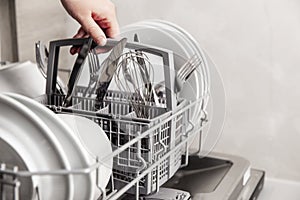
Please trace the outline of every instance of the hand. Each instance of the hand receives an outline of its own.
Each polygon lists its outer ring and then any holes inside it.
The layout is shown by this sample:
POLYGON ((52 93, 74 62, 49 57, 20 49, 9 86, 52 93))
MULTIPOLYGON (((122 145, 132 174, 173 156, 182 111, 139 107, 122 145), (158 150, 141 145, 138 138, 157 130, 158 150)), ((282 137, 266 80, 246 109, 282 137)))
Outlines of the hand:
MULTIPOLYGON (((74 38, 81 38, 91 36, 94 40, 94 41, 100 45, 105 45, 106 41, 106 37, 114 37, 119 34, 119 26, 117 20, 115 8, 114 4, 109 0, 61 0, 62 4, 70 15, 81 24, 81 28, 78 31, 74 38)), ((72 54, 73 53, 71 49, 72 54)))

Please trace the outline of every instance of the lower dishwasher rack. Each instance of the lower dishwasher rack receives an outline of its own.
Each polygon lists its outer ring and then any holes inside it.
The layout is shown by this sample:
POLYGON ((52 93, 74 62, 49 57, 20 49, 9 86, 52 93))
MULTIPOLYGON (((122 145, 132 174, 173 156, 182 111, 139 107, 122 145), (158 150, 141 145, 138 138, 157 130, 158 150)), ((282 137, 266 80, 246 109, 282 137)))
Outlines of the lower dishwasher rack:
MULTIPOLYGON (((73 98, 73 106, 69 108, 61 107, 63 96, 55 95, 51 97, 55 100, 53 104, 47 106, 57 113, 71 113, 89 118, 98 123, 106 133, 113 145, 113 152, 107 157, 84 169, 68 170, 61 170, 37 172, 25 171, 18 171, 18 167, 8 168, 3 162, 0 169, 0 195, 1 199, 12 199, 16 200, 20 199, 20 183, 19 178, 33 176, 49 176, 85 174, 89 174, 98 170, 102 163, 113 158, 113 172, 109 183, 105 191, 101 191, 101 199, 107 199, 111 200, 118 199, 125 193, 135 194, 137 200, 140 196, 157 192, 160 186, 172 177, 179 168, 188 164, 188 141, 197 134, 201 134, 202 130, 207 123, 207 116, 205 110, 199 111, 199 120, 194 124, 190 119, 190 113, 195 106, 201 104, 204 99, 199 99, 193 102, 181 101, 175 110, 167 111, 162 107, 153 107, 147 108, 153 119, 139 119, 132 117, 132 113, 125 102, 115 98, 116 96, 120 97, 119 93, 111 92, 105 106, 100 110, 96 112, 89 109, 94 105, 91 99, 85 98, 78 96, 73 98), (11 187, 11 194, 7 195, 3 189, 5 185, 11 187)), ((46 97, 46 99, 40 99, 40 102, 45 103, 50 101, 44 101, 50 97, 46 97)), ((34 199, 40 199, 38 191, 34 199)))

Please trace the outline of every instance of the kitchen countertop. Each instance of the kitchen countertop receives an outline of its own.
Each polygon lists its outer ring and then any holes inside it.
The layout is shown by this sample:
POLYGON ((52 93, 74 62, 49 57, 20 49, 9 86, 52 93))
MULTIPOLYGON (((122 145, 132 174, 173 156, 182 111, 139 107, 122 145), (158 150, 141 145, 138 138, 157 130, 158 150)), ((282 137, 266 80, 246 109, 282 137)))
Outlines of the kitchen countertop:
POLYGON ((266 178, 263 190, 261 192, 258 198, 258 200, 281 200, 285 199, 290 200, 299 200, 300 198, 300 180, 299 182, 287 180, 268 178, 266 178))

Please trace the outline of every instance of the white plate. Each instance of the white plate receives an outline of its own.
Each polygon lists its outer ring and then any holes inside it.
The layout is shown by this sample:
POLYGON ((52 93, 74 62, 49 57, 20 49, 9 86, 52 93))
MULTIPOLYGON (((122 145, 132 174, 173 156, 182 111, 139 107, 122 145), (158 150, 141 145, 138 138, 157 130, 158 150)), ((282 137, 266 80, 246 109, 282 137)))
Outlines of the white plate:
MULTIPOLYGON (((71 166, 71 169, 77 169, 84 168, 88 167, 90 163, 88 158, 84 151, 85 151, 81 146, 80 142, 73 133, 73 131, 60 120, 60 118, 51 111, 44 106, 37 102, 31 99, 21 95, 15 94, 6 94, 15 99, 23 104, 33 111, 37 115, 43 120, 52 131, 63 147, 71 166)), ((92 179, 92 175, 90 174, 88 175, 80 175, 70 176, 74 179, 74 183, 71 184, 75 186, 74 189, 74 199, 91 199, 94 197, 95 189, 95 185, 92 179)))
POLYGON ((163 23, 167 25, 167 27, 172 27, 175 29, 171 32, 176 32, 174 31, 180 32, 189 43, 194 50, 203 59, 204 63, 205 71, 204 71, 207 77, 207 85, 211 86, 208 90, 210 101, 206 101, 206 105, 209 116, 209 122, 208 126, 204 129, 203 133, 201 149, 201 155, 206 157, 208 153, 212 151, 218 140, 222 132, 224 124, 226 113, 226 99, 224 85, 220 74, 216 65, 215 64, 203 49, 201 49, 197 41, 190 34, 180 27, 175 24, 166 21, 158 20, 153 20, 159 23, 163 23), (213 80, 212 82, 209 80, 213 80))
POLYGON ((34 98, 42 95, 45 94, 46 84, 46 80, 42 75, 35 64, 29 61, 25 61, 27 62, 19 63, 12 63, 1 68, 0 69, 0 92, 12 92, 22 94, 29 97, 34 98))
POLYGON ((99 161, 104 163, 99 167, 98 181, 99 180, 98 184, 104 191, 108 183, 112 172, 113 163, 113 159, 107 159, 110 154, 111 156, 112 150, 111 143, 106 134, 99 125, 92 121, 84 117, 74 115, 70 114, 59 114, 58 116, 70 127, 79 139, 82 145, 86 150, 91 158, 96 161, 97 157, 99 161))
POLYGON ((153 26, 157 28, 162 31, 166 32, 174 37, 177 42, 182 47, 178 49, 178 50, 177 54, 182 51, 186 53, 182 54, 187 56, 186 58, 191 57, 189 56, 193 55, 193 49, 191 49, 190 45, 186 42, 185 38, 175 29, 163 23, 164 21, 161 22, 156 20, 147 20, 145 21, 141 21, 139 24, 142 26, 146 25, 149 26, 153 26))
POLYGON ((168 21, 161 20, 157 20, 149 20, 153 22, 153 23, 157 23, 160 24, 164 27, 171 30, 171 33, 174 33, 179 34, 189 47, 193 49, 193 53, 197 53, 202 59, 203 63, 203 67, 205 68, 206 77, 208 78, 208 86, 210 83, 209 66, 207 61, 205 52, 201 49, 199 44, 192 35, 179 26, 175 24, 168 21), (164 25, 166 26, 163 26, 164 25))
MULTIPOLYGON (((209 123, 203 132, 203 136, 201 141, 202 145, 202 155, 207 155, 214 147, 222 131, 223 125, 225 118, 225 92, 221 77, 216 66, 215 65, 208 56, 200 47, 196 40, 187 32, 183 29, 175 24, 161 20, 146 20, 123 27, 121 36, 129 35, 131 38, 134 33, 137 33, 142 43, 145 41, 152 45, 169 49, 175 52, 185 52, 187 57, 191 57, 192 55, 196 54, 202 58, 204 71, 202 71, 206 77, 206 85, 210 86, 207 88, 202 88, 201 77, 198 69, 198 77, 191 77, 185 87, 191 87, 183 89, 183 93, 179 94, 187 99, 194 100, 204 94, 209 94, 205 100, 204 108, 207 108, 209 116, 209 123), (164 35, 161 39, 159 34, 166 35, 164 32, 171 34, 181 45, 175 47, 172 38, 167 39, 164 35), (188 91, 202 91, 198 93, 192 94, 188 91), (149 29, 150 26, 152 28, 148 32, 143 29, 149 29), (157 33, 151 36, 152 32, 156 32, 157 33), (147 40, 142 39, 146 36, 147 40), (199 86, 202 89, 195 88, 199 86), (213 78, 213 82, 209 81, 213 78), (211 101, 207 101, 209 97, 211 101), (141 33, 140 30, 144 30, 141 33)), ((200 118, 195 114, 193 118, 193 123, 200 118)), ((175 61, 175 66, 180 63, 175 61)))
MULTIPOLYGON (((15 149, 22 158, 30 171, 48 171, 60 169, 71 169, 62 147, 55 136, 43 121, 39 118, 30 110, 22 104, 15 100, 0 93, 0 138, 3 140, 15 149)), ((69 176, 45 176, 47 177, 39 176, 33 176, 33 182, 37 184, 33 186, 38 188, 41 199, 73 199, 73 193, 71 184, 71 180, 69 176)))
MULTIPOLYGON (((18 152, 13 147, 3 140, 2 140, 0 136, 0 163, 4 163, 7 165, 6 168, 12 170, 14 166, 18 166, 18 170, 21 171, 28 171, 29 169, 25 162, 18 152)), ((34 185, 37 185, 37 183, 33 183, 33 181, 32 177, 21 177, 17 179, 19 180, 21 184, 20 191, 20 196, 25 199, 33 199, 33 191, 34 185)), ((3 189, 7 199, 13 199, 13 195, 11 191, 12 186, 5 186, 3 189)))
POLYGON ((150 21, 143 21, 137 23, 131 24, 121 28, 121 36, 126 36, 128 40, 128 41, 133 42, 134 40, 134 34, 137 33, 140 43, 145 44, 153 45, 154 46, 168 49, 172 51, 173 51, 173 53, 185 58, 187 58, 188 57, 190 53, 189 49, 185 48, 185 45, 176 37, 163 29, 150 21), (150 31, 151 34, 149 34, 149 29, 150 31), (129 32, 129 34, 125 33, 129 32))
MULTIPOLYGON (((195 47, 195 43, 192 42, 192 40, 195 41, 187 32, 177 25, 167 21, 159 20, 148 20, 146 21, 142 21, 144 25, 145 24, 151 24, 156 27, 167 32, 176 38, 179 43, 181 43, 184 49, 188 52, 187 57, 188 58, 189 58, 196 54, 200 57, 203 62, 202 61, 201 66, 202 68, 197 68, 195 72, 193 74, 194 77, 187 81, 186 85, 190 85, 193 90, 198 92, 198 89, 195 89, 195 85, 199 85, 200 90, 201 94, 196 93, 196 98, 192 99, 188 99, 190 100, 194 100, 197 98, 202 97, 206 94, 208 93, 208 92, 207 88, 204 88, 204 84, 209 85, 209 82, 204 82, 202 81, 206 81, 205 78, 209 79, 209 73, 207 69, 207 64, 206 59, 202 52, 199 51, 199 46, 195 47), (206 75, 204 76, 206 77, 201 77, 201 73, 206 75), (203 67, 206 70, 202 71, 203 67)), ((188 97, 192 96, 188 92, 190 88, 184 88, 181 93, 180 92, 181 97, 188 97)), ((177 66, 177 71, 180 67, 182 66, 177 66)), ((207 101, 204 102, 207 103, 207 101)))
MULTIPOLYGON (((145 21, 142 21, 141 24, 143 24, 147 26, 151 25, 155 27, 159 30, 168 33, 174 37, 174 40, 178 41, 181 47, 181 49, 177 47, 173 47, 169 45, 167 46, 173 51, 175 51, 175 49, 180 52, 185 50, 186 54, 186 55, 185 59, 180 59, 177 55, 177 58, 175 55, 175 67, 178 71, 184 62, 189 58, 196 54, 204 61, 205 61, 205 57, 201 54, 200 55, 198 51, 195 47, 194 49, 194 44, 182 33, 180 27, 176 26, 176 25, 166 21, 160 20, 149 20, 145 21)), ((205 94, 205 90, 204 86, 203 77, 201 77, 201 71, 203 75, 204 74, 208 75, 206 72, 201 70, 203 68, 197 68, 193 73, 192 77, 186 82, 184 87, 182 91, 180 92, 180 96, 192 101, 198 99, 196 98, 203 97, 205 94), (196 95, 191 95, 189 91, 191 91, 196 92, 196 95), (195 86, 200 86, 196 88, 195 86), (193 97, 195 98, 190 98, 193 97)), ((201 65, 202 67, 206 67, 204 64, 207 62, 202 62, 201 65)), ((193 118, 197 117, 199 116, 193 116, 195 117, 193 118)))
POLYGON ((210 74, 211 80, 213 80, 210 84, 210 100, 207 106, 207 110, 209 114, 209 122, 208 126, 204 128, 203 134, 204 132, 202 144, 201 156, 207 156, 213 149, 217 143, 222 133, 224 125, 226 114, 226 95, 224 86, 222 78, 215 64, 208 55, 204 52, 208 65, 210 68, 210 74))

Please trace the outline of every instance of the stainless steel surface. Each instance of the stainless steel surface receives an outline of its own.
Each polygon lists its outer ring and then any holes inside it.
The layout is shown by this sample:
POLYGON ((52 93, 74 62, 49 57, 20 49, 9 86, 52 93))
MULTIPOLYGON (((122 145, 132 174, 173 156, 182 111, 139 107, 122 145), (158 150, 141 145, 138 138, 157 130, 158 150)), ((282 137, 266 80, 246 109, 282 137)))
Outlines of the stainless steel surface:
POLYGON ((248 180, 247 175, 250 171, 250 165, 249 161, 241 157, 230 155, 223 154, 219 153, 211 153, 208 158, 203 158, 196 156, 189 156, 189 165, 186 167, 181 169, 175 174, 173 178, 168 181, 164 186, 178 189, 190 192, 193 199, 199 200, 236 200, 242 191, 244 187, 248 180), (198 173, 194 173, 196 169, 199 170, 198 173))
MULTIPOLYGON (((245 162, 245 159, 235 156, 230 155, 213 153, 211 157, 202 158, 197 156, 189 156, 189 166, 181 169, 165 184, 162 187, 163 190, 153 195, 142 196, 141 199, 146 199, 157 200, 170 198, 174 192, 170 191, 170 195, 166 196, 166 192, 165 188, 174 189, 181 191, 185 191, 191 193, 191 199, 196 200, 256 200, 258 197, 263 187, 264 183, 265 174, 263 171, 254 169, 249 170, 249 163, 245 162), (248 176, 248 171, 249 173, 249 179, 248 176)), ((129 194, 122 199, 132 199, 129 194)))
POLYGON ((119 59, 125 47, 127 40, 126 38, 123 38, 114 46, 109 55, 103 62, 100 67, 102 71, 98 79, 97 84, 96 95, 97 93, 95 108, 98 109, 100 108, 110 83, 115 72, 116 71, 119 59))
POLYGON ((240 194, 237 199, 238 200, 255 200, 259 199, 260 192, 262 191, 264 185, 265 173, 264 171, 259 170, 255 169, 251 169, 251 175, 248 181, 244 187, 243 188, 240 194))
MULTIPOLYGON (((142 200, 191 200, 191 196, 188 192, 176 189, 162 187, 158 192, 151 195, 143 196, 139 198, 142 200)), ((124 197, 120 199, 122 200, 134 200, 135 198, 134 196, 127 195, 124 197)))

